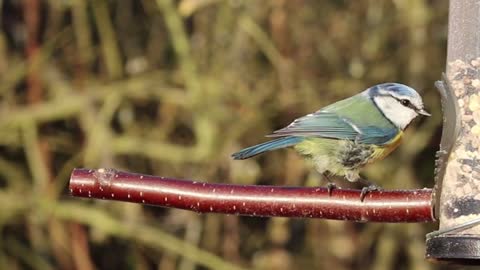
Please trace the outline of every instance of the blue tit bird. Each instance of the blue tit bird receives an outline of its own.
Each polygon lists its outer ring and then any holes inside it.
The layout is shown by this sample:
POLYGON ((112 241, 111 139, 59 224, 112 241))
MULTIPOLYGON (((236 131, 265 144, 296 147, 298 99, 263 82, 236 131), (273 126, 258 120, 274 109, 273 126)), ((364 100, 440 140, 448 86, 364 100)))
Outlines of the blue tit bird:
POLYGON ((381 160, 397 148, 401 141, 404 131, 418 115, 431 116, 425 109, 421 96, 411 87, 397 83, 384 83, 373 86, 358 94, 332 104, 312 113, 295 120, 286 127, 276 131, 266 137, 275 137, 276 139, 246 148, 232 155, 233 159, 240 160, 247 159, 265 152, 288 147, 292 147, 303 156, 312 161, 317 171, 326 176, 343 176, 350 182, 361 181, 369 185, 362 189, 361 201, 368 192, 380 188, 359 177, 359 170, 366 165, 375 161, 381 160))

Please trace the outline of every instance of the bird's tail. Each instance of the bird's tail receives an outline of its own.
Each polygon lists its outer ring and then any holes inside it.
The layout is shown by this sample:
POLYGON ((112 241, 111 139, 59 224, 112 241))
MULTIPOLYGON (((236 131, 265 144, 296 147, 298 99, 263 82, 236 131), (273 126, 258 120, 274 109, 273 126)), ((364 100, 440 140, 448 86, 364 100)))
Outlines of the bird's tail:
POLYGON ((264 152, 292 146, 298 143, 304 139, 301 137, 284 137, 277 139, 273 140, 246 148, 236 153, 232 154, 233 159, 237 160, 241 160, 250 158, 257 155, 264 153, 264 152))

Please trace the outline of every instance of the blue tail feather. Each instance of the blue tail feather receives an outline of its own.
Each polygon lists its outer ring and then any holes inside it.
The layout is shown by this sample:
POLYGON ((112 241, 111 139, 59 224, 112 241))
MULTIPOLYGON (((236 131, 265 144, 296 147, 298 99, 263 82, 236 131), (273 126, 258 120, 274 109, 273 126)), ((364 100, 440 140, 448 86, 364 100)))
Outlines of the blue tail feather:
POLYGON ((304 139, 301 137, 285 137, 273 140, 246 148, 236 153, 232 154, 233 159, 238 160, 248 159, 249 158, 263 153, 269 151, 287 147, 292 146, 302 141, 304 139))

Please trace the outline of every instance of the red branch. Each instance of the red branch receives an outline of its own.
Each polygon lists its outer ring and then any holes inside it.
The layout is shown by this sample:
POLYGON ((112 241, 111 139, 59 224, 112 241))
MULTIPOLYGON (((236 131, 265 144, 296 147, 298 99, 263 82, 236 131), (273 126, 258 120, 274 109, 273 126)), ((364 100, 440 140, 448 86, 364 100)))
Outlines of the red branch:
POLYGON ((360 199, 360 190, 334 189, 329 196, 327 188, 291 187, 247 185, 215 184, 122 172, 111 169, 90 170, 86 169, 75 169, 72 173, 70 181, 70 191, 73 196, 113 200, 132 202, 158 206, 184 209, 204 213, 216 213, 258 216, 318 218, 367 222, 430 222, 435 221, 433 214, 432 189, 383 191, 369 192, 362 203, 360 199))

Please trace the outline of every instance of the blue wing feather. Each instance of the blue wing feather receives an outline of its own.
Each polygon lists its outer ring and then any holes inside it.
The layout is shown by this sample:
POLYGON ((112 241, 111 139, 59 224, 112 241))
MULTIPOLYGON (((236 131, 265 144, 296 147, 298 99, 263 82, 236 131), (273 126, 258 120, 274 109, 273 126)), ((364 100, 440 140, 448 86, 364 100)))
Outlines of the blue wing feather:
POLYGON ((382 114, 371 100, 363 94, 360 94, 330 105, 312 114, 307 115, 296 120, 288 126, 273 133, 268 137, 278 137, 293 136, 308 137, 308 136, 348 140, 354 140, 360 143, 373 144, 379 145, 386 144, 398 134, 399 130, 387 119, 382 114))
POLYGON ((265 152, 287 147, 292 146, 304 140, 304 137, 284 137, 262 143, 257 145, 251 146, 240 151, 231 155, 235 159, 246 159, 260 154, 265 152))

